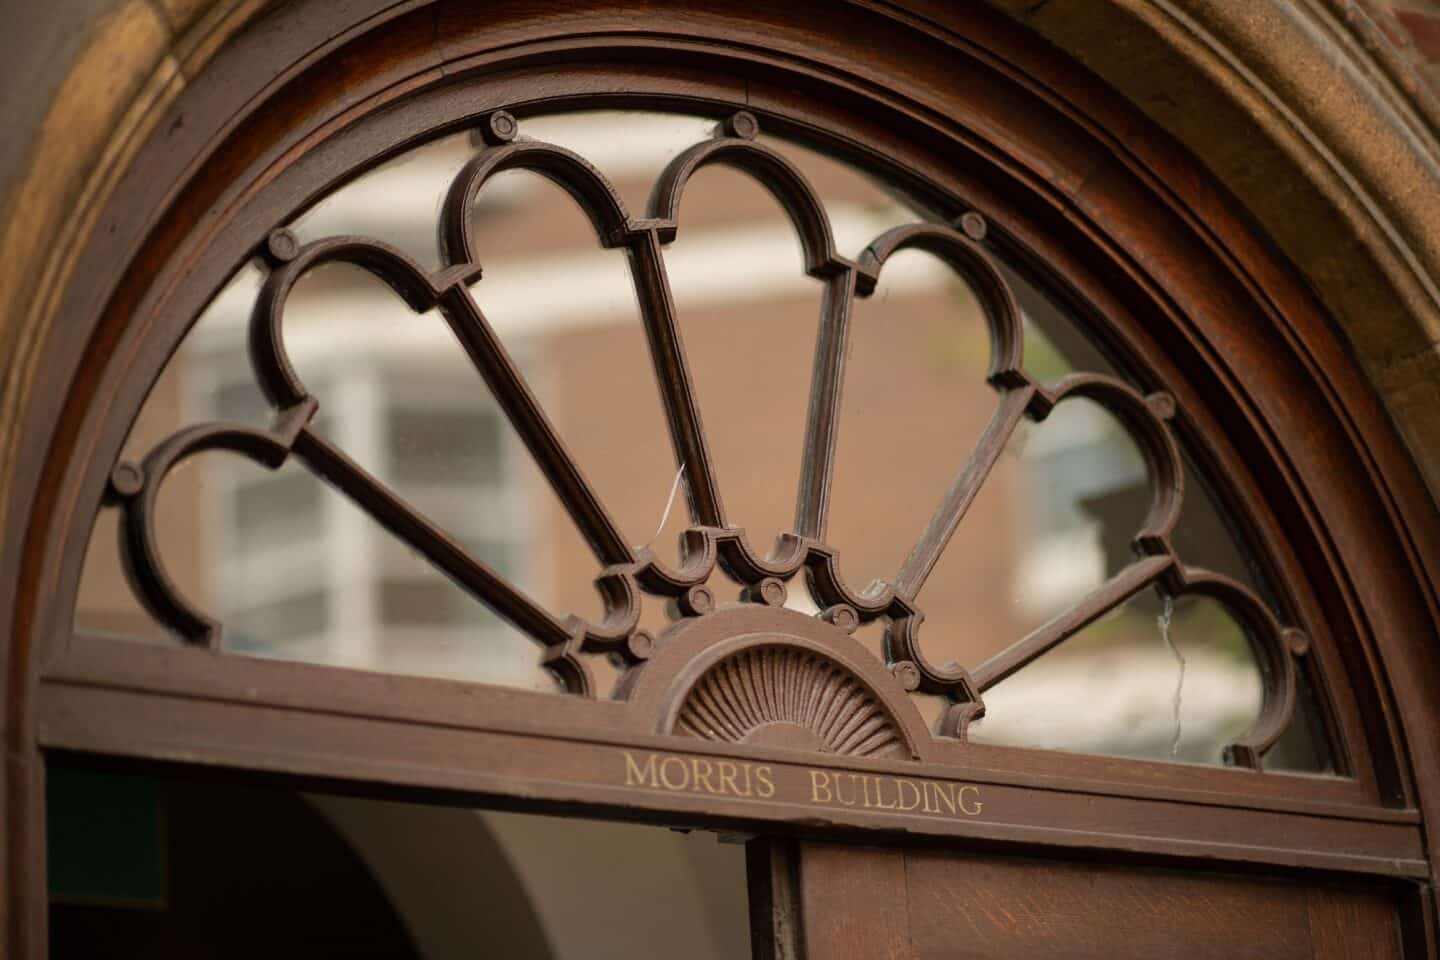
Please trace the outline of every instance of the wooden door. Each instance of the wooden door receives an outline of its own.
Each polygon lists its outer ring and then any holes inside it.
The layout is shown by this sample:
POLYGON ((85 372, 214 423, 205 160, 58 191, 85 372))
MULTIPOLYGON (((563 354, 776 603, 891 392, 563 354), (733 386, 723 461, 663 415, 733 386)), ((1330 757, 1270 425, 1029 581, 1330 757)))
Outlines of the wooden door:
POLYGON ((1104 859, 1061 860, 901 848, 890 849, 804 842, 793 848, 798 897, 790 943, 775 956, 904 960, 996 960, 1018 958, 1121 960, 1386 960, 1403 956, 1395 892, 1377 884, 1230 873, 1202 867, 1168 868, 1109 862, 1104 859))

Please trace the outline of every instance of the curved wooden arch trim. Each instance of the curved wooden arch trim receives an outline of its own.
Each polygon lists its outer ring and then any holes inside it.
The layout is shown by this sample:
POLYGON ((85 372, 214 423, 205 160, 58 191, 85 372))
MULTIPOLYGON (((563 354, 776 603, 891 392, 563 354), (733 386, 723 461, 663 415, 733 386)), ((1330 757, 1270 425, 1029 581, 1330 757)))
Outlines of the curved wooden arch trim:
MULTIPOLYGON (((1138 292, 1161 304, 1178 333, 1155 347, 1180 364, 1229 352, 1232 366, 1276 349, 1302 358, 1290 377, 1307 405, 1315 382, 1345 426, 1308 464, 1326 463, 1342 477, 1337 489, 1312 491, 1297 474, 1292 439, 1275 432, 1279 399, 1252 398, 1235 416, 1255 426, 1226 457, 1254 454, 1262 476, 1242 484, 1236 495, 1262 528, 1305 526, 1326 531, 1313 545, 1321 560, 1279 552, 1286 580, 1360 552, 1416 584, 1342 581, 1335 596, 1297 598, 1302 621, 1366 625, 1334 652, 1324 670, 1377 679, 1357 691, 1359 706, 1338 705, 1341 727, 1368 716, 1373 725, 1363 738, 1379 745, 1424 742, 1437 721, 1425 711, 1440 699, 1440 673, 1415 626, 1435 622, 1419 549, 1435 518, 1378 406, 1309 298, 1192 163, 1085 75, 992 17, 975 11, 939 42, 1037 95, 1053 116, 1067 117, 1069 133, 1047 140, 1039 126, 1029 129, 1023 170, 977 139, 967 147, 1051 201, 1029 210, 1012 237, 1030 255, 1094 275, 1059 244, 1043 245, 1044 228, 1116 250, 1144 251, 1159 230, 1178 227, 1187 246, 1209 258, 1218 289, 1201 294, 1169 264, 1121 254, 1111 276, 1077 291, 1102 311, 1129 312, 1114 290, 1138 292), (1159 226, 1125 220, 1125 203, 1155 204, 1157 195, 1171 212, 1159 226), (1096 140, 1117 157, 1078 171, 1066 150, 1096 140), (1257 346, 1237 318, 1252 318, 1256 302, 1274 330, 1257 346), (1261 490, 1266 483, 1290 484, 1306 494, 1294 503, 1267 503, 1261 490), (1188 292, 1183 302, 1156 292, 1172 280, 1188 292), (1208 339, 1186 325, 1187 314, 1206 317, 1208 339), (1381 663, 1407 664, 1398 678, 1381 663), (1400 711, 1389 710, 1392 683, 1400 711), (1358 458, 1368 473, 1351 477, 1358 458)), ((339 29, 317 5, 295 4, 275 14, 289 29, 247 31, 194 80, 211 91, 207 116, 177 99, 161 135, 145 139, 142 155, 121 151, 97 168, 94 221, 80 220, 58 252, 6 246, 21 264, 43 259, 56 297, 5 328, 31 360, 7 370, 6 402, 24 416, 5 420, 7 450, 19 450, 24 437, 62 438, 52 451, 30 444, 20 459, 6 460, 4 568, 22 575, 0 583, 0 609, 15 611, 6 634, 7 691, 6 862, 12 898, 43 873, 43 845, 22 825, 39 822, 40 777, 31 707, 37 673, 35 640, 63 629, 46 600, 57 562, 53 546, 73 526, 53 480, 79 448, 70 445, 89 396, 108 385, 81 366, 75 342, 103 352, 122 342, 119 328, 82 333, 107 301, 113 317, 133 310, 138 289, 118 284, 118 271, 148 235, 155 260, 135 269, 159 266, 168 229, 157 215, 176 200, 176 191, 242 122, 272 138, 276 128, 249 110, 293 83, 312 65, 387 19, 397 23, 378 73, 315 80, 290 117, 304 116, 324 103, 340 110, 392 82, 394 95, 485 62, 463 59, 468 44, 517 42, 558 28, 543 9, 513 21, 452 10, 406 19, 402 15, 419 4, 374 3, 339 29), (122 176, 131 162, 147 176, 122 176)), ((749 57, 758 77, 784 70, 833 71, 846 18, 868 17, 872 41, 914 39, 915 19, 899 12, 847 10, 830 24, 835 34, 820 36, 791 20, 780 34, 752 28, 765 12, 697 2, 687 5, 683 30, 697 36, 725 34, 738 50, 772 47, 781 60, 749 57)), ((874 128, 907 130, 922 145, 933 142, 946 83, 926 74, 924 61, 885 70, 864 58, 850 58, 844 65, 856 93, 871 98, 882 80, 908 82, 909 105, 874 128)), ((606 17, 599 7, 568 10, 562 21, 596 38, 590 51, 622 52, 628 45, 668 46, 634 34, 633 20, 606 17)), ((43 903, 11 899, 10 945, 42 951, 43 903)), ((1404 766, 1379 777, 1379 795, 1405 809, 1416 801, 1436 821, 1440 798, 1427 786, 1414 799, 1404 766)), ((222 181, 300 144, 281 139, 268 157, 228 153, 207 172, 222 181)), ((977 204, 1003 206, 1003 178, 966 184, 977 204)), ((781 112, 803 91, 757 83, 754 89, 781 112)), ((1420 783, 1437 783, 1436 760, 1410 750, 1420 783)), ((976 761, 1003 766, 1016 755, 981 753, 976 761)), ((1196 431, 1217 427, 1197 403, 1196 431)), ((1013 94, 983 91, 993 109, 1013 94)), ((1129 766, 1088 763, 1124 778, 1129 766)), ((170 98, 146 101, 157 115, 170 98)), ((917 167, 943 183, 941 168, 917 167)), ((191 208, 202 225, 210 207, 191 208)))
MULTIPOLYGON (((1205 162, 1309 280, 1343 329, 1418 460, 1433 492, 1440 489, 1440 343, 1440 128, 1435 98, 1360 4, 1343 0, 1217 4, 1194 0, 1106 0, 1103 17, 1083 0, 1062 0, 1041 5, 1012 0, 993 2, 1085 63, 1205 162)), ((944 4, 928 2, 924 11, 940 27, 956 19, 944 4)))

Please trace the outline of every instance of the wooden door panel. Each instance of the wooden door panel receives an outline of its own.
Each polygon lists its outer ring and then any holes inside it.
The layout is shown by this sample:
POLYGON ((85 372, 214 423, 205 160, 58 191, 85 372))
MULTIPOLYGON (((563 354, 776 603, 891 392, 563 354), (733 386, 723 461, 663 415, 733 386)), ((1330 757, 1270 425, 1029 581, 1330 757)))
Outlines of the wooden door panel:
POLYGON ((799 856, 800 913, 804 956, 811 958, 905 958, 909 960, 989 960, 993 958, 1095 958, 1099 960, 1248 960, 1398 959, 1401 955, 1395 903, 1385 891, 1280 878, 1226 875, 1199 871, 935 852, 803 844, 799 856))
POLYGON ((806 957, 858 957, 909 960, 913 955, 906 897, 906 855, 899 850, 867 849, 857 855, 854 848, 829 844, 808 844, 803 847, 799 873, 806 957), (802 906, 813 903, 821 906, 821 910, 807 910, 802 906))
POLYGON ((1318 960, 1350 960, 1354 958, 1385 958, 1400 957, 1403 953, 1395 903, 1380 891, 1316 888, 1310 890, 1307 897, 1314 958, 1318 960))
POLYGON ((918 957, 987 957, 1206 958, 1284 960, 1311 957, 1305 892, 1278 883, 1128 869, 1088 864, 911 854, 906 860, 914 945, 918 957))

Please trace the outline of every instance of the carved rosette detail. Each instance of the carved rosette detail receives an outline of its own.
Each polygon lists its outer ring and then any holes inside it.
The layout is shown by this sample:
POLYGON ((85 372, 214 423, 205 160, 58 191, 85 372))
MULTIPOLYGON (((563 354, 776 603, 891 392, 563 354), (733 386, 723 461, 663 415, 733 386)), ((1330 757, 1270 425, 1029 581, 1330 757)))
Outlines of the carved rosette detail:
POLYGON ((897 721, 869 687, 847 668, 810 650, 774 645, 748 648, 727 657, 710 667, 689 689, 675 719, 675 732, 707 740, 784 747, 860 757, 893 757, 907 754, 897 721))

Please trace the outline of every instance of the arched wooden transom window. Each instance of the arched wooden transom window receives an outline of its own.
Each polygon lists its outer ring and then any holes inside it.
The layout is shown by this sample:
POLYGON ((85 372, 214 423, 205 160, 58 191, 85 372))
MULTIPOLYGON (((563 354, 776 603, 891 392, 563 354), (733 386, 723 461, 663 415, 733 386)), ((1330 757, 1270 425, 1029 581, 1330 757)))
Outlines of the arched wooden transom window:
MULTIPOLYGON (((1193 759, 1251 767, 1291 729, 1301 769, 1329 770, 1328 732, 1309 708, 1293 723, 1308 635, 1251 588, 1266 567, 1233 538, 1221 509, 1197 485, 1175 429, 1176 399, 1142 366, 1126 378, 1065 306, 995 253, 982 213, 931 212, 889 184, 785 142, 768 143, 748 110, 722 118, 634 111, 540 114, 534 139, 503 109, 481 118, 482 138, 463 132, 408 150, 275 229, 203 316, 140 417, 146 433, 171 428, 153 445, 134 430, 108 485, 128 583, 167 641, 293 660, 533 686, 628 701, 644 690, 645 664, 685 626, 786 608, 831 625, 820 648, 766 646, 707 673, 666 729, 711 740, 753 743, 797 737, 826 753, 923 756, 949 742, 1039 742, 1101 752, 1178 756, 1189 712, 1193 759), (929 736, 886 712, 857 677, 827 687, 834 647, 881 666, 929 712, 929 736), (216 450, 230 454, 194 473, 190 511, 160 497, 169 474, 216 450), (983 722, 986 691, 1013 676, 1000 716, 983 722), (608 150, 615 184, 577 148, 608 150), (618 184, 639 188, 645 215, 630 216, 618 184), (1182 555, 1186 546, 1234 571, 1227 575, 1182 555), (1022 671, 1055 649, 1039 683, 1022 671), (697 173, 719 168, 748 175, 751 183, 697 173), (848 637, 874 624, 869 651, 848 637), (752 478, 727 498, 724 476, 752 478), (184 576, 170 554, 197 557, 184 576), (548 484, 556 510, 530 487, 548 484), (208 613, 197 592, 227 610, 208 613)), ((81 584, 81 627, 124 635, 103 584, 81 584)), ((113 539, 92 546, 92 579, 101 582, 113 539)))

